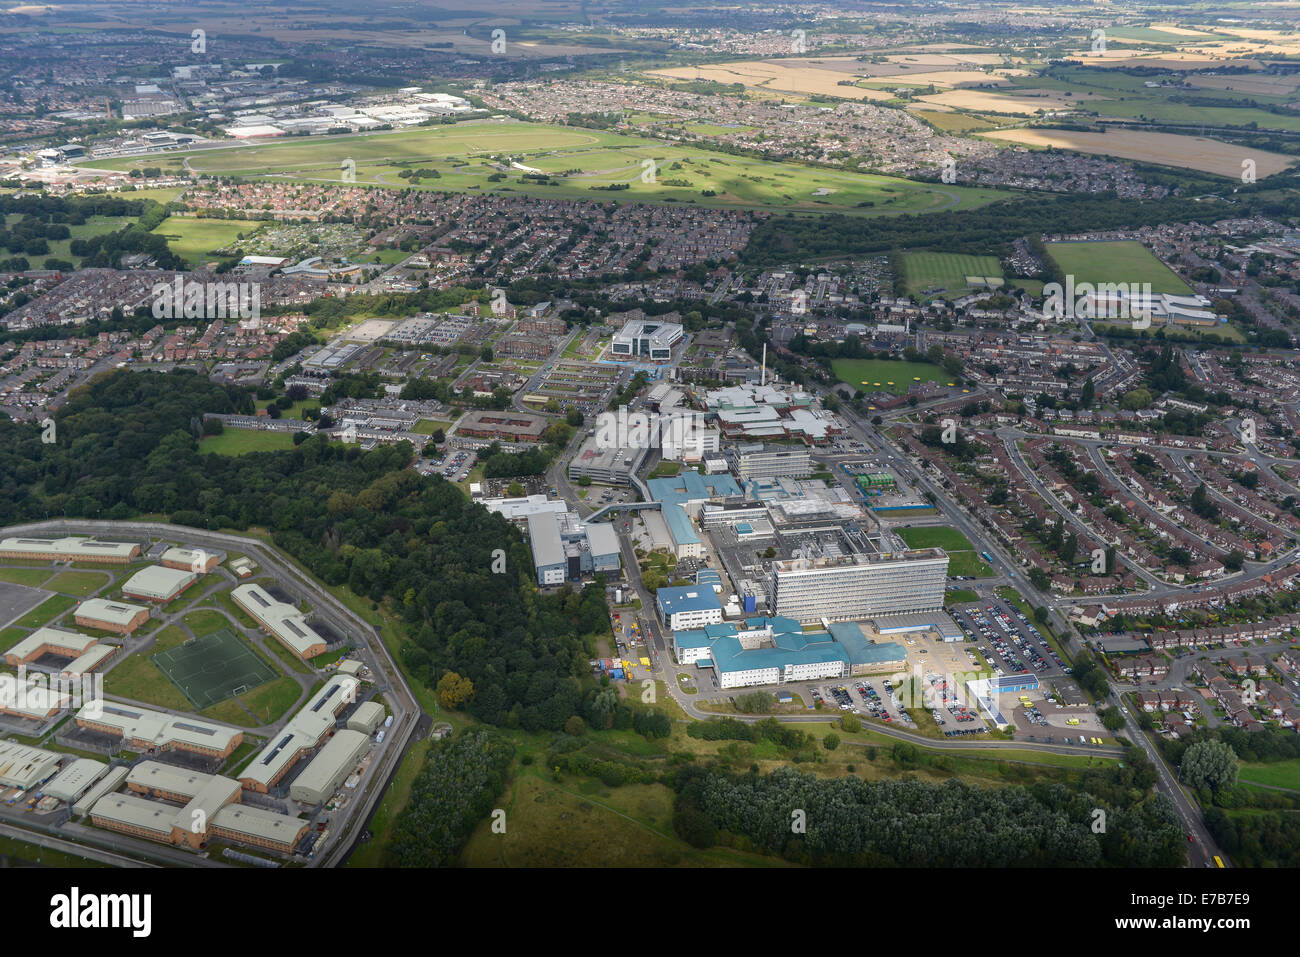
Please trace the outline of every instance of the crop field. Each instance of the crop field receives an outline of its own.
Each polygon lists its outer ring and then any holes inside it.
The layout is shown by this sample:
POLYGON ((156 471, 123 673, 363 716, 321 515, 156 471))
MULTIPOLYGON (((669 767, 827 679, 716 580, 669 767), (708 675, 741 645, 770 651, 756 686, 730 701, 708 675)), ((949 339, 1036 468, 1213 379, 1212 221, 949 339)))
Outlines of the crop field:
POLYGON ((1048 244, 1047 252, 1067 275, 1073 275, 1075 283, 1149 283, 1153 292, 1186 295, 1193 295, 1193 290, 1138 241, 1114 241, 1110 242, 1069 242, 1048 244))
POLYGON ((1257 178, 1262 179, 1281 171, 1296 162, 1295 158, 1203 137, 1125 129, 1111 129, 1103 134, 1072 130, 1018 128, 985 132, 980 136, 1040 148, 1058 148, 1167 166, 1194 169, 1240 179, 1244 160, 1254 160, 1257 178))
MULTIPOLYGON (((710 206, 864 213, 919 212, 977 206, 1010 195, 1000 190, 919 183, 899 178, 733 156, 642 138, 529 123, 469 123, 379 135, 332 137, 292 143, 270 143, 170 155, 194 171, 255 177, 274 175, 312 182, 341 182, 343 161, 353 160, 357 184, 401 188, 412 185, 397 175, 409 167, 437 169, 440 176, 421 180, 416 188, 455 191, 504 191, 571 199, 693 203, 710 206), (523 180, 520 171, 502 160, 506 158, 555 177, 555 186, 523 180)), ((167 219, 156 232, 179 237, 171 244, 178 254, 191 258, 224 246, 258 225, 237 221, 167 219)), ((130 168, 134 160, 108 160, 92 164, 102 168, 130 168)))
POLYGON ((264 224, 252 221, 168 216, 153 232, 166 237, 171 250, 189 262, 193 262, 235 242, 241 234, 246 236, 261 228, 264 224))
POLYGON ((983 287, 972 283, 967 278, 980 277, 997 280, 996 285, 1000 285, 1003 277, 1002 267, 997 257, 928 252, 905 252, 902 256, 902 266, 908 295, 925 297, 945 293, 963 294, 969 289, 983 287))
POLYGON ((1081 101, 1088 101, 1095 98, 1095 94, 1068 96, 1064 92, 1046 89, 1025 88, 1006 93, 989 90, 967 89, 955 89, 917 98, 919 103, 999 114, 1010 114, 1031 116, 1041 111, 1053 111, 1067 108, 1081 101))
MULTIPOLYGON (((755 60, 657 70, 653 75, 682 80, 703 79, 725 84, 741 84, 749 88, 767 92, 783 92, 834 97, 857 100, 887 100, 892 98, 892 93, 851 85, 839 85, 842 80, 852 81, 853 75, 819 66, 818 61, 780 60, 769 61, 755 60)), ((819 58, 823 61, 833 58, 819 58)))
POLYGON ((915 380, 945 383, 952 381, 948 373, 940 367, 927 363, 916 363, 899 360, 836 359, 832 364, 833 371, 840 381, 865 392, 884 391, 902 395, 915 380))

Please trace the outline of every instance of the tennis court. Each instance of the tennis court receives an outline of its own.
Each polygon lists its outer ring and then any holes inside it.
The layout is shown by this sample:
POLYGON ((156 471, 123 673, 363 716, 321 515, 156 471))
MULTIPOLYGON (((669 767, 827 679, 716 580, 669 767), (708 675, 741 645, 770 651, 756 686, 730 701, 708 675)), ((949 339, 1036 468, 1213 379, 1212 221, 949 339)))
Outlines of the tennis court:
POLYGON ((199 710, 273 680, 277 675, 254 651, 229 629, 223 629, 211 634, 190 640, 179 646, 153 655, 152 660, 157 666, 199 710))

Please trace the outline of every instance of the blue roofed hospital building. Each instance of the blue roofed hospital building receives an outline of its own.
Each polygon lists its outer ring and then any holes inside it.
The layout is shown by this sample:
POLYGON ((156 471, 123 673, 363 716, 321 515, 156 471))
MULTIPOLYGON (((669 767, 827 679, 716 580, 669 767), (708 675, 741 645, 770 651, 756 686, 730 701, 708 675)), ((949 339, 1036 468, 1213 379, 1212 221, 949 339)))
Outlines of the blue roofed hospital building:
POLYGON ((659 588, 656 593, 656 602, 662 623, 672 631, 695 629, 714 624, 720 624, 723 619, 723 610, 717 594, 710 584, 659 588))
POLYGON ((779 684, 790 682, 896 672, 906 668, 906 650, 895 642, 870 642, 855 623, 830 623, 825 631, 805 633, 799 623, 786 617, 759 618, 737 623, 718 623, 699 628, 673 632, 672 649, 676 662, 714 670, 720 689, 779 684))

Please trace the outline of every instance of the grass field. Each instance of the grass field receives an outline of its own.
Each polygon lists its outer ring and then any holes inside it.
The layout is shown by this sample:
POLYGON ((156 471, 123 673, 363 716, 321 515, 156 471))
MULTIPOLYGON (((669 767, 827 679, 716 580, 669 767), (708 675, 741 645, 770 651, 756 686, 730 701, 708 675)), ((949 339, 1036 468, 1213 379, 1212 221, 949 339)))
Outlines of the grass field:
POLYGON ((153 654, 153 661, 156 667, 174 683, 198 710, 259 687, 277 676, 240 637, 228 629, 222 629, 174 648, 153 654))
POLYGON ((66 595, 54 595, 11 624, 17 627, 33 630, 49 623, 77 604, 76 599, 66 595))
POLYGON ((1291 760, 1265 763, 1258 762, 1244 763, 1240 766, 1239 776, 1242 781, 1300 791, 1300 758, 1291 760))
POLYGON ((790 866, 785 860, 719 848, 695 851, 675 834, 671 824, 673 793, 665 784, 642 784, 608 788, 595 781, 581 780, 550 781, 533 768, 525 768, 514 778, 500 802, 509 823, 505 834, 493 834, 488 820, 479 825, 465 847, 460 862, 467 866, 540 867, 593 866, 790 866))
MULTIPOLYGON (((439 170, 440 178, 423 180, 417 189, 509 191, 569 199, 695 203, 709 206, 855 212, 869 215, 973 207, 1010 195, 1005 191, 945 185, 941 187, 885 176, 813 167, 723 154, 641 137, 523 122, 476 121, 392 133, 319 138, 171 155, 170 159, 183 159, 197 172, 257 177, 273 175, 313 182, 340 183, 342 163, 350 158, 356 165, 356 184, 409 189, 409 183, 397 175, 412 164, 439 170), (519 170, 501 167, 492 157, 502 153, 556 178, 557 186, 523 181, 519 170), (647 183, 641 174, 652 166, 656 174, 647 183), (488 177, 501 171, 506 178, 493 183, 488 177), (610 192, 605 187, 626 184, 628 188, 610 192)), ((201 221, 170 218, 156 231, 181 235, 172 249, 189 258, 229 242, 250 226, 233 221, 221 232, 202 233, 201 221)), ((99 168, 122 169, 137 163, 135 159, 112 159, 85 164, 99 168)))
POLYGON ((248 692, 227 699, 200 711, 200 715, 215 720, 244 727, 252 727, 273 722, 285 714, 303 694, 302 688, 292 678, 281 676, 248 692))
MULTIPOLYGON (((131 654, 114 666, 105 677, 105 690, 109 693, 123 697, 182 711, 189 711, 192 705, 182 692, 164 676, 148 655, 131 654)), ((155 653, 178 647, 190 637, 178 626, 167 626, 158 633, 154 649, 155 653)))
POLYGON ((194 263, 214 252, 236 241, 241 234, 247 236, 262 227, 262 223, 244 220, 228 220, 170 216, 152 231, 166 238, 172 251, 190 263, 194 263))
POLYGON ((996 285, 1000 285, 1003 277, 1002 267, 996 256, 980 256, 922 251, 902 253, 902 265, 908 295, 926 298, 942 295, 961 295, 974 288, 985 288, 978 285, 972 286, 966 277, 983 277, 997 279, 996 285))
POLYGON ((205 437, 201 442, 199 448, 200 452, 234 456, 255 452, 288 450, 293 448, 293 434, 285 432, 229 429, 218 435, 205 437))
POLYGON ((979 597, 977 593, 970 589, 954 589, 945 593, 944 605, 948 606, 973 602, 978 601, 979 597))
POLYGON ((1139 241, 1108 241, 1104 242, 1068 242, 1047 244, 1048 253, 1066 275, 1073 275, 1075 284, 1124 283, 1150 284, 1152 292, 1185 295, 1193 295, 1193 290, 1139 241))
POLYGON ((51 575, 53 570, 49 568, 0 568, 0 581, 34 587, 41 585, 51 575))
POLYGON ((416 434, 431 435, 437 430, 442 429, 445 433, 452 423, 448 421, 435 420, 429 419, 419 419, 411 430, 416 434))
POLYGON ((911 548, 943 548, 950 558, 948 573, 950 577, 992 577, 994 571, 978 557, 972 543, 958 530, 945 527, 918 527, 897 529, 897 533, 911 548))
POLYGON ((879 360, 837 359, 832 362, 832 370, 839 380, 864 392, 885 391, 900 395, 906 394, 908 388, 915 380, 946 383, 954 381, 948 373, 939 367, 928 363, 916 363, 899 360, 879 360))
POLYGON ((432 741, 426 738, 412 743, 377 806, 370 824, 370 831, 374 836, 370 841, 360 844, 344 865, 348 867, 383 867, 388 846, 389 830, 395 817, 408 803, 415 778, 424 765, 432 741))
POLYGON ((111 577, 102 572, 82 571, 66 571, 61 573, 48 582, 46 587, 50 590, 77 596, 85 596, 95 591, 111 581, 111 577))

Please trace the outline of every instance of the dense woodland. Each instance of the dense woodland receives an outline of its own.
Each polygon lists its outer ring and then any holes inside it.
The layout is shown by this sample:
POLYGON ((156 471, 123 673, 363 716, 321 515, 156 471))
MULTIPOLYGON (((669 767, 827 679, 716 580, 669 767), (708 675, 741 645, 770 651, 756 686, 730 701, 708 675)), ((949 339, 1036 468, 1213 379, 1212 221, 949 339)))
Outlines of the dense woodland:
POLYGON ((843 866, 989 867, 1074 866, 1175 867, 1184 864, 1186 843, 1171 805, 1164 796, 1149 793, 1156 772, 1149 764, 1085 775, 1079 790, 1055 783, 988 789, 954 779, 939 785, 910 779, 867 782, 855 776, 826 780, 784 767, 764 776, 753 772, 738 777, 715 768, 688 766, 677 772, 674 826, 680 836, 698 848, 720 844, 772 853, 803 864, 843 866), (1106 811, 1104 833, 1094 832, 1095 809, 1106 811))
POLYGON ((462 847, 480 820, 487 816, 496 797, 504 787, 506 773, 514 756, 514 747, 509 741, 483 730, 472 730, 451 741, 437 744, 413 784, 410 802, 396 819, 390 850, 392 864, 403 867, 434 867, 454 864, 462 847))
POLYGON ((276 543, 330 585, 345 585, 376 603, 385 602, 405 620, 412 640, 403 646, 404 663, 415 678, 433 687, 448 670, 472 681, 473 691, 463 705, 484 722, 533 730, 558 730, 584 706, 582 682, 590 655, 586 636, 608 628, 603 588, 541 596, 534 587, 530 555, 518 532, 505 520, 468 501, 457 487, 439 478, 425 478, 408 468, 413 450, 405 444, 365 452, 314 435, 290 451, 226 457, 199 451, 202 413, 251 411, 252 395, 237 387, 221 387, 190 371, 166 373, 117 371, 75 392, 56 416, 56 443, 42 444, 38 425, 0 421, 0 524, 67 515, 114 519, 163 513, 178 523, 213 529, 269 528, 276 543), (497 548, 506 554, 505 573, 491 571, 497 548))
POLYGON ((839 214, 807 218, 771 216, 755 228, 741 258, 749 265, 778 265, 797 255, 807 259, 888 252, 892 250, 938 248, 948 252, 1005 255, 1014 239, 1025 234, 1026 224, 1045 234, 1125 228, 1244 215, 1239 207, 1201 202, 1184 198, 1138 201, 1081 194, 1061 196, 1032 196, 1007 200, 970 210, 908 214, 872 218, 839 214))

